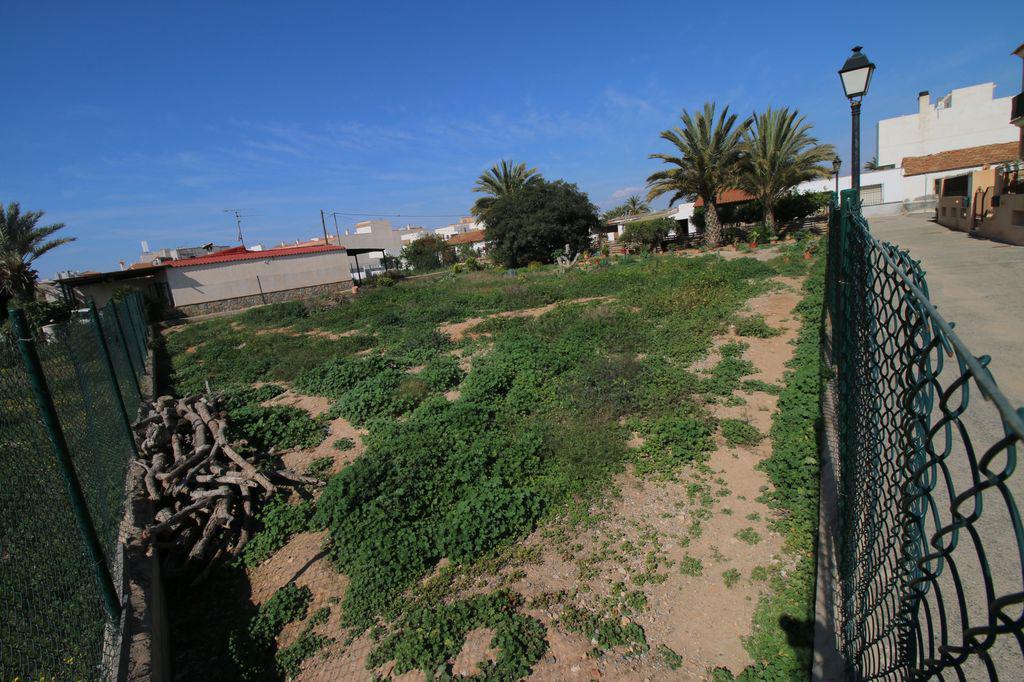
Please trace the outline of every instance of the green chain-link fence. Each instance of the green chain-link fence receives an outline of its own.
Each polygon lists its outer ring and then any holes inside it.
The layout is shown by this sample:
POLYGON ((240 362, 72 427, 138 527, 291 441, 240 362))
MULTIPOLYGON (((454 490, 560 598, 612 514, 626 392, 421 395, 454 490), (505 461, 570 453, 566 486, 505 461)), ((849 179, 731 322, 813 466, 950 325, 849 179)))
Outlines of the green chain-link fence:
POLYGON ((20 311, 10 311, 10 328, 0 332, 0 630, 0 678, 31 680, 97 679, 110 673, 122 602, 114 579, 120 563, 119 534, 125 494, 126 471, 135 449, 128 421, 134 419, 141 401, 149 332, 142 296, 133 294, 98 311, 93 306, 74 313, 69 321, 37 330, 29 327, 20 311))
POLYGON ((1024 436, 1024 412, 1012 409, 987 368, 989 357, 973 355, 930 301, 923 270, 906 251, 873 238, 854 191, 846 191, 831 213, 828 261, 828 304, 831 321, 831 358, 836 369, 836 430, 838 441, 840 646, 850 679, 1024 679, 1024 530, 1016 501, 1024 485, 1015 474, 1018 448, 1024 436))

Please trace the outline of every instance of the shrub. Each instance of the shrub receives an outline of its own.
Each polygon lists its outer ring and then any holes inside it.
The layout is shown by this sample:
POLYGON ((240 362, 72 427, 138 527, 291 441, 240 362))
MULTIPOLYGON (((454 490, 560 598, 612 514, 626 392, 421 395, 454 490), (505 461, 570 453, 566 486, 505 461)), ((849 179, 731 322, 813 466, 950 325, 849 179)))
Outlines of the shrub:
POLYGON ((287 543, 294 534, 308 530, 314 509, 307 500, 295 505, 289 504, 285 496, 278 495, 264 505, 257 515, 258 530, 243 549, 242 560, 245 566, 253 567, 259 565, 287 543))
POLYGON ((325 479, 333 466, 334 461, 332 457, 327 456, 323 456, 314 459, 307 468, 305 474, 320 479, 325 479))
POLYGON ((734 325, 737 335, 744 337, 768 338, 780 335, 782 331, 768 325, 763 316, 759 315, 753 315, 754 316, 736 318, 734 325))
POLYGON ((735 537, 742 542, 751 545, 755 545, 761 542, 762 538, 760 534, 751 527, 746 527, 735 533, 735 537))
POLYGON ((312 594, 308 587, 298 587, 292 582, 277 590, 261 607, 244 631, 231 633, 228 644, 228 655, 237 667, 238 678, 245 681, 266 679, 268 670, 272 667, 270 658, 277 637, 287 624, 305 619, 312 594))
POLYGON ((434 607, 417 607, 407 612, 398 623, 394 634, 387 637, 371 652, 366 667, 371 670, 390 660, 395 660, 393 673, 398 676, 415 669, 422 670, 430 679, 462 650, 469 630, 485 627, 493 629, 495 634, 490 643, 491 648, 497 649, 496 660, 485 660, 479 664, 478 679, 514 680, 527 678, 547 648, 545 627, 538 621, 519 612, 523 602, 520 595, 502 590, 434 607))
POLYGON ((244 405, 229 412, 228 431, 229 439, 246 439, 249 445, 261 451, 266 451, 273 448, 277 451, 296 448, 301 449, 311 448, 320 444, 326 436, 326 429, 323 419, 312 419, 305 410, 291 406, 277 405, 266 407, 255 405, 244 405))
POLYGON ((418 375, 433 391, 446 391, 456 386, 463 380, 464 374, 457 359, 449 355, 445 354, 437 356, 430 361, 418 375))
POLYGON ((670 218, 660 218, 656 219, 630 222, 625 225, 621 240, 626 243, 652 250, 660 248, 667 238, 669 232, 677 228, 676 221, 670 218))
POLYGON ((380 372, 394 367, 394 363, 385 359, 383 356, 374 354, 363 357, 336 357, 308 370, 299 376, 295 382, 296 389, 304 393, 323 396, 333 399, 339 399, 361 382, 376 375, 380 372))
POLYGON ((722 419, 720 422, 721 433, 729 445, 753 446, 758 444, 764 437, 756 428, 744 421, 736 419, 722 419))

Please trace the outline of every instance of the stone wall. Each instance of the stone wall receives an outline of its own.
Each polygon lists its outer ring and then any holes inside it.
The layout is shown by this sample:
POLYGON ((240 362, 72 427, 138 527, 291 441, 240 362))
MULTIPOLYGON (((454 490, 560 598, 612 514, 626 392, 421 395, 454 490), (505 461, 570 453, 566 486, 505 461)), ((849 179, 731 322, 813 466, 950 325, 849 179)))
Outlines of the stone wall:
POLYGON ((208 302, 177 306, 168 313, 168 317, 188 317, 239 310, 261 305, 340 294, 349 294, 352 289, 352 280, 266 293, 208 302))

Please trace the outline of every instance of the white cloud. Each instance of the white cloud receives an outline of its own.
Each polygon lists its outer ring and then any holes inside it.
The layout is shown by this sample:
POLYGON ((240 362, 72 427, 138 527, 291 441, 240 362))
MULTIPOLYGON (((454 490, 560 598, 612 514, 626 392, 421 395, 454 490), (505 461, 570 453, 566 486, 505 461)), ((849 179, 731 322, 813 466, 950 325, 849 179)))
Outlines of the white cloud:
POLYGON ((624 199, 635 194, 641 194, 645 187, 635 186, 630 186, 619 189, 612 193, 611 200, 615 201, 624 199))

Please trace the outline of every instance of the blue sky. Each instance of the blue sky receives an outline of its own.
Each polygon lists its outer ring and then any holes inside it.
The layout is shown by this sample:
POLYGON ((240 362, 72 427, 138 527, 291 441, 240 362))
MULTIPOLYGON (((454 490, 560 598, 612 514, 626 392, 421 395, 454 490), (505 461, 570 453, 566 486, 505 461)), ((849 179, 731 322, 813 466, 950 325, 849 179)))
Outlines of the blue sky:
MULTIPOLYGON (((0 76, 7 96, 0 112, 0 200, 47 211, 47 221, 63 221, 77 242, 52 252, 38 263, 43 277, 62 269, 115 269, 119 260, 136 261, 143 238, 153 247, 234 240, 233 218, 222 209, 245 208, 256 214, 244 221, 247 243, 309 238, 319 232, 319 210, 440 215, 466 213, 475 176, 501 158, 524 160, 547 176, 576 182, 603 208, 640 188, 657 165, 647 154, 664 150, 657 133, 675 124, 679 112, 712 98, 745 114, 768 105, 798 107, 816 126, 817 134, 849 158, 848 110, 836 73, 855 43, 879 66, 864 106, 866 159, 873 152, 877 119, 915 112, 917 91, 936 93, 979 82, 995 81, 997 97, 1015 94, 1020 88, 1021 62, 1009 53, 1023 40, 1024 4, 1011 2, 747 3, 617 2, 419 3, 258 2, 97 3, 6 0, 0 7, 0 76)), ((392 220, 438 227, 449 219, 412 217, 392 220)))

